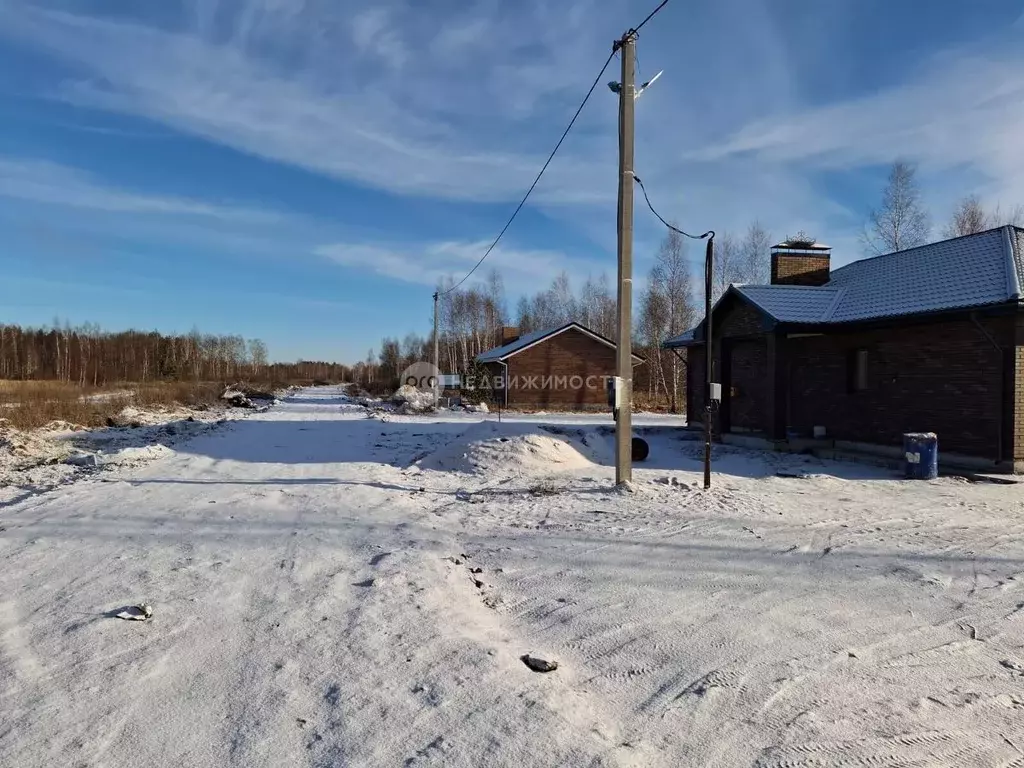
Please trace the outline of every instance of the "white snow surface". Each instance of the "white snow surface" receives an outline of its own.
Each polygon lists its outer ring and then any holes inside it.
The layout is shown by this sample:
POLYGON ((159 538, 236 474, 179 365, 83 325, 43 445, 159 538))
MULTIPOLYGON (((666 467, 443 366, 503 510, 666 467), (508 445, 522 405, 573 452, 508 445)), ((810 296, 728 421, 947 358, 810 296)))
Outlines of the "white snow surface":
POLYGON ((272 409, 177 442, 165 455, 136 466, 111 467, 46 493, 0 502, 0 766, 810 766, 1007 766, 1024 764, 1024 524, 1021 486, 968 483, 957 478, 915 483, 871 467, 716 447, 714 488, 698 488, 700 447, 665 417, 640 417, 638 429, 651 443, 650 459, 634 471, 635 493, 613 490, 607 416, 516 417, 455 413, 370 419, 337 388, 297 392, 272 409), (113 618, 121 609, 152 604, 154 617, 138 623, 113 618), (534 673, 520 659, 527 652, 559 663, 554 672, 534 673), (778 470, 804 472, 804 479, 776 477, 778 470))
POLYGON ((174 445, 241 414, 219 410, 199 410, 182 407, 159 407, 144 409, 128 406, 118 414, 118 423, 137 425, 89 429, 63 421, 54 421, 40 429, 24 431, 13 428, 6 420, 0 418, 0 510, 12 501, 47 491, 103 467, 135 465, 168 455, 174 445), (75 461, 84 458, 92 459, 93 463, 85 464, 75 461))

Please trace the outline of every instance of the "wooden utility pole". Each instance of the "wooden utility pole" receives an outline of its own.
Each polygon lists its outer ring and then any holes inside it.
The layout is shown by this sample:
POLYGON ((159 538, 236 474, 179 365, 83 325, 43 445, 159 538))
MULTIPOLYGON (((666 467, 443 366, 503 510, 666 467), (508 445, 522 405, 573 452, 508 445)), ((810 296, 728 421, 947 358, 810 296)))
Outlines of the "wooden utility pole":
MULTIPOLYGON (((435 371, 435 376, 440 376, 439 359, 439 340, 438 336, 439 314, 439 291, 435 291, 433 295, 433 331, 432 342, 433 350, 432 361, 435 371)), ((439 403, 440 387, 440 381, 436 380, 433 387, 434 402, 434 406, 437 407, 439 403)))
POLYGON ((631 29, 617 44, 621 58, 622 69, 619 93, 619 170, 617 230, 618 234, 618 293, 617 385, 622 388, 618 395, 620 405, 617 416, 615 449, 616 485, 632 482, 632 393, 633 375, 631 341, 632 279, 634 123, 635 84, 634 80, 636 35, 631 29))

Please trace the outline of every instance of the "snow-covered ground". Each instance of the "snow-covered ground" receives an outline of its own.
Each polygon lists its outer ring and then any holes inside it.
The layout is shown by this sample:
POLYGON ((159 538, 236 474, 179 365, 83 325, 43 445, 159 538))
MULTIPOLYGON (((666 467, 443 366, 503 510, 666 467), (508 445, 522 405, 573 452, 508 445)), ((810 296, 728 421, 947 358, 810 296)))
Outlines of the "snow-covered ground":
POLYGON ((169 454, 172 446, 247 413, 220 408, 200 410, 178 406, 143 409, 128 405, 119 413, 116 423, 124 425, 90 429, 64 421, 55 421, 42 428, 24 431, 13 428, 8 421, 0 417, 0 508, 24 498, 51 490, 61 485, 103 469, 118 467, 134 467, 169 454))
POLYGON ((1024 491, 1021 486, 970 484, 953 478, 915 484, 863 466, 717 448, 715 486, 709 493, 698 488, 700 447, 659 416, 644 427, 652 448, 632 494, 613 491, 607 416, 514 419, 498 424, 496 413, 368 417, 335 389, 296 393, 275 409, 183 440, 143 467, 114 466, 45 494, 0 503, 0 765, 7 766, 945 766, 1024 766, 1024 491), (153 619, 137 622, 113 618, 122 608, 144 602, 154 606, 153 619), (528 652, 559 661, 557 671, 537 674, 520 660, 528 652))

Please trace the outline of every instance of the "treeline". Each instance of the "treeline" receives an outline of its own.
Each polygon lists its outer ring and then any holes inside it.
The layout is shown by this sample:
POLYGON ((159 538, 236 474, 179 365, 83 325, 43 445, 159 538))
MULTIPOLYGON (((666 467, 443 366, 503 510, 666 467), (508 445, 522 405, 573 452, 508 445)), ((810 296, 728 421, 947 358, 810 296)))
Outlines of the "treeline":
MULTIPOLYGON (((880 255, 928 244, 933 241, 932 213, 925 206, 917 179, 917 166, 906 160, 896 160, 890 168, 879 206, 869 210, 867 221, 861 235, 862 245, 868 255, 880 255)), ((988 208, 976 194, 960 198, 941 231, 942 238, 951 238, 969 235, 1006 225, 1024 226, 1024 206, 1018 205, 1005 209, 999 204, 988 208)))
MULTIPOLYGON (((576 283, 565 271, 556 276, 550 285, 520 298, 513 313, 508 309, 502 275, 494 270, 479 284, 455 288, 450 278, 437 286, 441 296, 439 311, 439 359, 443 373, 472 373, 476 356, 500 343, 504 327, 515 327, 520 335, 576 321, 612 340, 617 337, 617 299, 608 274, 590 275, 576 283)), ((647 406, 680 409, 684 398, 685 368, 679 357, 659 347, 664 340, 692 328, 699 318, 698 305, 702 303, 704 244, 692 247, 678 235, 670 231, 659 248, 643 289, 635 299, 633 344, 635 352, 648 362, 635 370, 634 392, 647 406)), ((720 234, 714 281, 716 297, 732 282, 756 282, 768 280, 771 238, 757 222, 741 235, 720 234)), ((411 333, 403 338, 383 338, 379 351, 370 350, 365 360, 352 367, 353 379, 374 393, 395 387, 403 370, 416 361, 432 361, 431 335, 411 333)))
POLYGON ((246 380, 284 383, 301 380, 343 381, 351 374, 348 367, 333 363, 306 361, 291 364, 269 363, 266 344, 258 339, 245 339, 239 336, 203 334, 197 331, 184 335, 166 335, 151 331, 106 332, 95 325, 88 324, 76 327, 25 328, 15 325, 0 325, 0 379, 19 380, 50 380, 99 387, 115 383, 163 381, 221 381, 246 380))

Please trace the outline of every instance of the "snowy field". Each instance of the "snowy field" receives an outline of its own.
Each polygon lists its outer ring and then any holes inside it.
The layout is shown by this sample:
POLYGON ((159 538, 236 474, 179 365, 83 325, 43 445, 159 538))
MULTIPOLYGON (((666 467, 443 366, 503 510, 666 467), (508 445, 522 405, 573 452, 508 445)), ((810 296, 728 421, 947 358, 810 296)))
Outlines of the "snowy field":
POLYGON ((0 765, 5 766, 718 766, 1024 766, 1024 486, 972 484, 953 478, 914 484, 869 467, 716 447, 715 488, 698 489, 700 448, 663 417, 637 419, 653 447, 632 494, 613 491, 609 417, 519 418, 497 424, 495 414, 369 417, 334 389, 299 392, 268 412, 213 427, 165 448, 146 464, 108 466, 79 482, 0 502, 0 765), (537 674, 520 661, 528 651, 558 661, 557 671, 537 674), (143 601, 155 608, 150 621, 122 621, 113 615, 143 601))

